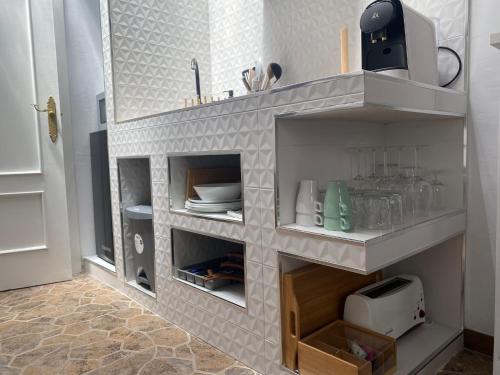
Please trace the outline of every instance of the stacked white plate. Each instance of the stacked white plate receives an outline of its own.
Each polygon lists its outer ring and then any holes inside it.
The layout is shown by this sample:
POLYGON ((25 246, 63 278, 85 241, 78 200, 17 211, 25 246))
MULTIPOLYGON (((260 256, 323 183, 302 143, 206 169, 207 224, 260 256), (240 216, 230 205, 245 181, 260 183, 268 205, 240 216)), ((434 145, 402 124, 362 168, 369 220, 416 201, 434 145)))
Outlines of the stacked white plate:
POLYGON ((215 213, 231 211, 236 211, 241 209, 241 183, 227 183, 223 184, 215 184, 197 185, 193 187, 201 199, 190 199, 185 202, 185 208, 189 210, 204 213, 215 213))
POLYGON ((186 209, 203 213, 214 213, 232 211, 241 209, 241 201, 240 199, 232 201, 224 202, 209 202, 201 200, 194 199, 190 199, 184 203, 186 209))

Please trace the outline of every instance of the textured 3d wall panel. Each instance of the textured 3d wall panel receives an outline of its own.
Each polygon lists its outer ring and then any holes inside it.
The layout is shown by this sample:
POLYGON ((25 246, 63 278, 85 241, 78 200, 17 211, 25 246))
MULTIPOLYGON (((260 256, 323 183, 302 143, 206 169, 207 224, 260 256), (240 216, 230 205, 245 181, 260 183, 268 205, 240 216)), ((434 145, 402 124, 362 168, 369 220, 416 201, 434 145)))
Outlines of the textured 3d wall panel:
POLYGON ((121 121, 176 109, 183 106, 183 98, 195 97, 195 85, 190 63, 194 56, 200 61, 200 76, 206 78, 201 81, 202 92, 211 92, 210 70, 210 54, 209 31, 208 0, 173 0, 153 1, 131 0, 110 0, 110 10, 115 98, 116 120, 121 121))
POLYGON ((223 91, 233 89, 236 95, 246 94, 246 90, 241 80, 241 72, 251 66, 262 55, 263 29, 263 0, 209 0, 211 57, 212 61, 211 65, 212 71, 212 91, 218 95, 223 91))
MULTIPOLYGON (((353 71, 361 68, 359 19, 362 9, 372 1, 360 0, 318 0, 307 2, 299 0, 224 0, 164 1, 110 0, 111 40, 113 57, 114 91, 116 120, 121 121, 184 107, 184 98, 195 98, 194 74, 190 68, 191 58, 197 57, 200 68, 202 96, 223 97, 222 91, 234 90, 236 95, 247 93, 241 81, 241 72, 261 57, 264 63, 275 61, 283 65, 284 73, 280 86, 339 74, 340 58, 339 29, 344 26, 349 27, 350 65, 353 71)), ((440 45, 453 48, 465 59, 467 16, 467 0, 406 0, 405 2, 427 16, 437 20, 440 45)), ((452 75, 457 66, 453 56, 448 53, 442 53, 439 60, 443 83, 452 75)), ((454 87, 459 89, 464 88, 463 76, 454 87)))
POLYGON ((340 29, 345 26, 349 28, 350 62, 351 70, 360 70, 360 40, 359 19, 362 9, 362 3, 358 0, 317 0, 313 1, 291 0, 270 0, 264 2, 264 61, 276 61, 282 65, 285 73, 279 85, 285 85, 317 79, 335 75, 340 72, 340 29))

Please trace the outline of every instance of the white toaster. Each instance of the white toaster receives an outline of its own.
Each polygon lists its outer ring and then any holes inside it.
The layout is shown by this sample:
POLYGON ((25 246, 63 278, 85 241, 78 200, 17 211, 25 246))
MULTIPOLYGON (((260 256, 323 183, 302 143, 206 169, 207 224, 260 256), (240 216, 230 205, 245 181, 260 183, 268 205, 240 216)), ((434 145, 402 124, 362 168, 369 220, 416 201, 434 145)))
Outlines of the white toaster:
POLYGON ((409 275, 399 275, 368 286, 359 290, 347 298, 344 310, 344 320, 397 339, 411 328, 421 323, 425 322, 425 308, 423 288, 421 281, 417 276, 409 275))

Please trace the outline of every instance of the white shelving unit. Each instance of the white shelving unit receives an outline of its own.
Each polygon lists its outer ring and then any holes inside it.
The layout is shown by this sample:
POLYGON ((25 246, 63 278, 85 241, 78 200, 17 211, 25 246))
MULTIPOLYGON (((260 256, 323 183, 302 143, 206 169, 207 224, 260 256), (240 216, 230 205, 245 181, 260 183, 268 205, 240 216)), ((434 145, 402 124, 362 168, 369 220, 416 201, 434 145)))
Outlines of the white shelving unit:
MULTIPOLYGON (((437 366, 449 358, 451 345, 462 333, 463 247, 466 215, 463 196, 465 146, 463 140, 467 99, 467 94, 369 72, 354 72, 342 75, 161 115, 157 119, 131 124, 127 136, 141 147, 119 147, 118 137, 111 139, 111 150, 122 150, 119 157, 142 150, 151 154, 157 180, 153 186, 162 190, 155 198, 155 217, 161 218, 161 233, 156 233, 156 264, 162 264, 157 274, 170 276, 158 278, 157 299, 150 301, 158 313, 214 345, 263 374, 282 375, 289 371, 282 369, 280 290, 281 257, 287 257, 292 264, 315 263, 363 274, 379 271, 386 277, 405 273, 418 275, 422 279, 429 316, 433 318, 434 324, 417 327, 398 341, 398 375, 404 375, 437 366), (318 179, 323 191, 328 180, 350 180, 349 162, 344 148, 359 145, 379 145, 424 144, 428 141, 432 147, 428 153, 439 169, 447 171, 443 177, 445 184, 453 187, 448 193, 447 210, 387 231, 330 232, 320 228, 307 228, 296 225, 294 211, 297 183, 302 179, 318 179), (220 168, 239 168, 242 185, 243 221, 223 214, 206 214, 190 212, 185 209, 187 174, 190 168, 220 168), (210 290, 177 278, 177 270, 221 258, 231 250, 231 245, 214 244, 218 239, 243 246, 245 257, 244 284, 231 284, 216 290, 210 290), (234 327, 235 333, 221 340, 220 327, 234 327), (164 297, 166 289, 178 300, 175 304, 166 303, 164 297), (201 327, 200 320, 211 323, 201 327)), ((132 293, 130 287, 142 289, 126 275, 124 292, 132 293)), ((127 272, 129 259, 125 257, 123 266, 127 272)), ((115 212, 115 223, 121 217, 115 212)))
MULTIPOLYGON (((447 347, 461 336, 463 326, 461 313, 462 299, 462 255, 463 235, 457 235, 433 246, 426 251, 384 267, 382 273, 384 278, 405 274, 417 275, 421 279, 424 290, 427 319, 426 323, 415 327, 404 334, 397 341, 397 375, 403 375, 414 374, 423 369, 428 365, 436 366, 433 361, 447 347)), ((283 254, 279 256, 282 272, 287 272, 315 262, 305 258, 297 258, 283 254)), ((434 373, 428 371, 423 374, 434 373)))
POLYGON ((279 230, 285 232, 296 233, 302 236, 315 236, 332 242, 331 252, 337 251, 340 261, 331 265, 336 267, 364 274, 368 274, 415 255, 447 239, 465 231, 465 214, 463 209, 449 211, 438 216, 416 224, 406 224, 404 228, 388 230, 381 232, 366 230, 348 233, 342 232, 329 231, 321 227, 305 227, 295 224, 284 225, 279 230))
MULTIPOLYGON (((402 274, 415 274, 422 279, 426 297, 426 306, 432 321, 415 328, 398 339, 398 375, 412 374, 436 363, 429 363, 443 359, 438 355, 462 334, 463 322, 460 313, 463 303, 462 297, 463 280, 462 276, 463 238, 466 227, 466 212, 464 206, 464 161, 465 96, 448 90, 384 78, 379 75, 366 74, 361 100, 322 108, 302 108, 275 114, 276 192, 275 233, 263 237, 265 246, 278 249, 280 256, 282 269, 293 269, 308 263, 317 263, 357 273, 369 274, 379 270, 386 277, 402 274), (299 180, 318 180, 320 190, 325 190, 328 181, 337 180, 349 181, 353 176, 352 161, 346 150, 355 147, 409 147, 413 145, 428 145, 420 163, 427 161, 426 167, 441 171, 441 177, 447 188, 446 210, 432 213, 427 217, 416 218, 387 230, 380 231, 355 228, 352 232, 330 231, 320 227, 305 227, 295 223, 295 203, 299 180)), ((411 166, 412 159, 402 161, 411 166)))

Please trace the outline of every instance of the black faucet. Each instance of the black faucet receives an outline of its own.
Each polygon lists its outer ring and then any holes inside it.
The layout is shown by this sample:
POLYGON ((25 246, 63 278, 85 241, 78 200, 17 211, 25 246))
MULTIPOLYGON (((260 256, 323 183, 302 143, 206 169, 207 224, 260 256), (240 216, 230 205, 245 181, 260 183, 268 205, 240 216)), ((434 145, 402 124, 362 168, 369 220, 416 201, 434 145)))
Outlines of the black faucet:
POLYGON ((195 71, 196 90, 197 100, 198 100, 198 104, 201 104, 201 91, 200 86, 199 69, 198 64, 196 58, 193 58, 191 61, 191 69, 195 71))

